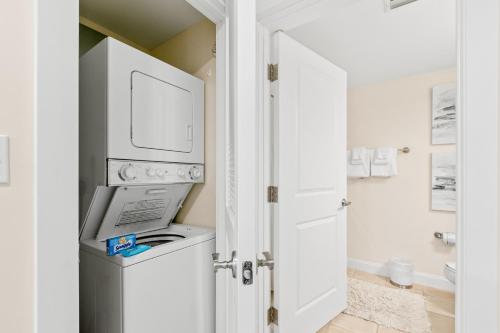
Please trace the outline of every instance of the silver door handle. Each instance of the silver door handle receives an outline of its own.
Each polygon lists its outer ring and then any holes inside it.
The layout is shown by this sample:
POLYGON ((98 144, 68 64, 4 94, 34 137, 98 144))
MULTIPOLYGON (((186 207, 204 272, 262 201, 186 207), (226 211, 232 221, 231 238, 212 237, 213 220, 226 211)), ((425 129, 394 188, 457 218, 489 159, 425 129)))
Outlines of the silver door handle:
POLYGON ((231 260, 225 261, 219 261, 220 254, 218 253, 213 253, 212 255, 214 270, 215 274, 219 269, 231 269, 233 278, 237 278, 237 270, 236 255, 236 251, 232 251, 231 260))
POLYGON ((274 260, 270 252, 266 251, 261 253, 264 257, 264 259, 258 259, 257 257, 257 267, 268 267, 270 271, 274 269, 274 260))
POLYGON ((353 202, 349 201, 345 198, 343 198, 341 202, 342 209, 343 208, 350 206, 352 203, 353 202))

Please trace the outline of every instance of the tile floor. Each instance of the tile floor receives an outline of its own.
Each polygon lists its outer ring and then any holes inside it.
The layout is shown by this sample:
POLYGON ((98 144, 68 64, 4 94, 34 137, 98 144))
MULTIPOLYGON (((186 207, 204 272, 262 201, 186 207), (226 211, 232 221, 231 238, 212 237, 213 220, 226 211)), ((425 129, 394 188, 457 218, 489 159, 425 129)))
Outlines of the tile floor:
MULTIPOLYGON (((454 333, 454 303, 455 301, 454 294, 424 286, 416 285, 411 289, 407 291, 424 295, 426 302, 426 307, 432 327, 432 333, 454 333)), ((384 327, 372 322, 359 318, 348 315, 340 314, 317 333, 402 333, 400 331, 384 327)), ((386 277, 371 274, 354 270, 348 270, 348 275, 354 278, 394 288, 390 283, 386 277)))

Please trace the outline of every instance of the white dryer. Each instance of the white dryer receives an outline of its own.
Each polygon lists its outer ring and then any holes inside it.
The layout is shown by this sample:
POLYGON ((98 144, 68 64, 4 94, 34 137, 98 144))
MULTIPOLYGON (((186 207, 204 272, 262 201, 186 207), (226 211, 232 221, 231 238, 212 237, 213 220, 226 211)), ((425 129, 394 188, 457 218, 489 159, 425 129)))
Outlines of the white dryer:
POLYGON ((80 333, 135 333, 139 332, 172 333, 215 333, 215 283, 211 255, 215 250, 215 232, 211 229, 170 223, 193 184, 171 184, 166 186, 158 185, 123 187, 98 187, 80 234, 80 333), (137 234, 137 243, 152 245, 150 250, 131 257, 107 256, 105 238, 126 234, 130 230, 137 234), (155 213, 161 217, 154 220, 155 213), (150 216, 144 221, 143 216, 150 216))

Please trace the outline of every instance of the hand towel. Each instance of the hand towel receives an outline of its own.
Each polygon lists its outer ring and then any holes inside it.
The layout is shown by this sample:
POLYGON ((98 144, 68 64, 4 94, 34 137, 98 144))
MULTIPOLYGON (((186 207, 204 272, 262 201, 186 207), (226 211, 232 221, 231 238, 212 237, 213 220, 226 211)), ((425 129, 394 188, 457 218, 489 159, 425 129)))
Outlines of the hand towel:
POLYGON ((354 148, 351 150, 350 163, 353 165, 358 165, 363 164, 363 158, 365 157, 367 152, 366 148, 354 148))
POLYGON ((397 156, 398 152, 397 148, 387 147, 383 147, 381 148, 377 148, 371 151, 370 155, 371 157, 371 168, 370 172, 371 176, 378 177, 389 177, 397 175, 397 156))
POLYGON ((354 148, 347 152, 347 176, 353 178, 364 178, 370 176, 370 155, 368 149, 362 147, 359 148, 354 148))
POLYGON ((389 157, 391 154, 390 149, 384 148, 378 148, 374 150, 374 156, 372 162, 373 164, 378 165, 387 165, 389 162, 389 157))

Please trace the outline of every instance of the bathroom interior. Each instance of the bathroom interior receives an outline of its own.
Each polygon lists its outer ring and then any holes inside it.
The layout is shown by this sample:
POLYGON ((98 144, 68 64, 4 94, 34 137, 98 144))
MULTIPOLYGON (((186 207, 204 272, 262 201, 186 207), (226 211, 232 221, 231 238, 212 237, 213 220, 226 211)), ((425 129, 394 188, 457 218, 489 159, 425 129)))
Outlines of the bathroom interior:
MULTIPOLYGON (((443 134, 454 117, 442 126, 435 110, 439 111, 440 91, 450 92, 456 83, 455 0, 419 0, 392 10, 385 9, 382 1, 356 1, 340 14, 333 13, 286 33, 347 71, 348 81, 347 131, 348 143, 348 199, 351 203, 348 212, 348 275, 351 283, 355 280, 389 288, 400 293, 420 296, 426 317, 418 318, 416 327, 386 325, 349 313, 342 314, 322 329, 322 333, 454 332, 454 265, 456 253, 454 245, 455 220, 454 203, 454 184, 444 183, 442 172, 453 172, 455 168, 449 165, 456 148, 449 131, 443 134), (406 279, 398 287, 390 282, 390 260, 399 258, 410 261, 414 270, 409 289, 403 289, 406 279), (328 42, 320 35, 318 31, 328 32, 328 42), (376 158, 386 161, 376 165, 376 158)), ((204 117, 204 184, 195 184, 175 218, 176 223, 215 228, 215 79, 216 67, 215 25, 182 0, 166 1, 162 10, 136 2, 80 0, 80 57, 106 37, 111 37, 201 79, 204 83, 205 94, 204 117)))
MULTIPOLYGON (((367 304, 351 303, 352 293, 347 298, 351 308, 323 328, 322 332, 454 332, 454 294, 456 251, 455 247, 456 205, 455 170, 456 134, 455 114, 456 86, 456 4, 454 0, 433 1, 400 1, 401 6, 392 9, 381 1, 355 1, 340 13, 325 14, 323 18, 290 31, 289 35, 345 70, 348 82, 347 103, 347 128, 348 162, 347 199, 351 202, 347 212, 347 247, 350 293, 360 292, 356 285, 359 280, 386 287, 404 294, 418 295, 422 322, 411 327, 396 323, 398 318, 387 313, 385 319, 364 320, 371 316, 365 311, 367 304), (395 276, 396 284, 390 281, 391 268, 398 274, 399 270, 414 270, 410 278, 395 276), (393 259, 402 260, 402 266, 390 265, 393 259), (328 35, 328 43, 321 33, 328 35), (406 285, 412 289, 401 289, 406 285)), ((407 311, 409 318, 416 315, 407 311)))

